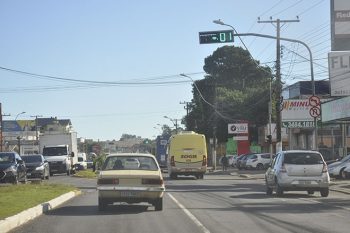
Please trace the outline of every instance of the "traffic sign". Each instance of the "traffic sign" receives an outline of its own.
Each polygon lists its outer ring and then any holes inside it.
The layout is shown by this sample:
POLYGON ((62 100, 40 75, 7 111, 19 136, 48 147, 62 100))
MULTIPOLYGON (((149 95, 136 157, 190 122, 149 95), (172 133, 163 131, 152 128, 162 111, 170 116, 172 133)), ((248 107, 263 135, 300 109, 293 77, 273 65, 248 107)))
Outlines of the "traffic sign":
POLYGON ((319 116, 320 116, 321 112, 321 111, 319 107, 320 106, 314 106, 309 110, 310 116, 311 116, 315 118, 319 116))
POLYGON ((220 31, 215 31, 199 32, 199 40, 200 44, 205 44, 220 43, 224 43, 233 42, 234 40, 233 34, 233 30, 224 30, 220 31))
POLYGON ((309 97, 309 104, 312 106, 320 106, 321 102, 319 97, 317 96, 313 96, 309 97))

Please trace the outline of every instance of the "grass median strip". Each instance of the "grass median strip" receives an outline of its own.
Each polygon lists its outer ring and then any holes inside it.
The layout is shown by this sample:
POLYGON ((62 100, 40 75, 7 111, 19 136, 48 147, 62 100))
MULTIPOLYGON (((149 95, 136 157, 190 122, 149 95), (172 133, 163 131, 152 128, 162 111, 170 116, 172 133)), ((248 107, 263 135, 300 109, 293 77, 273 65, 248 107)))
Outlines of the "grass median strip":
POLYGON ((49 201, 63 194, 76 189, 75 187, 66 185, 56 184, 47 184, 44 183, 40 184, 32 184, 16 185, 0 186, 0 220, 5 218, 16 214, 22 211, 35 206, 41 203, 49 201))
POLYGON ((97 177, 96 173, 89 169, 87 170, 81 170, 76 172, 78 173, 74 174, 75 177, 86 178, 95 178, 97 177))

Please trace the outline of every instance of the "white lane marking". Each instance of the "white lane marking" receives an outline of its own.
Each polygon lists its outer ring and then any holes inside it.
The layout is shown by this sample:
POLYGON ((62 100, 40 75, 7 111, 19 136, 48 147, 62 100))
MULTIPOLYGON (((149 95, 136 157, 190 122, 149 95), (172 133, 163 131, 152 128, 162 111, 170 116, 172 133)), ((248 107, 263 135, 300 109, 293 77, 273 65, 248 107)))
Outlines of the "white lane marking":
POLYGON ((179 206, 192 221, 205 233, 210 233, 210 232, 196 217, 180 203, 174 196, 169 193, 166 194, 179 206))

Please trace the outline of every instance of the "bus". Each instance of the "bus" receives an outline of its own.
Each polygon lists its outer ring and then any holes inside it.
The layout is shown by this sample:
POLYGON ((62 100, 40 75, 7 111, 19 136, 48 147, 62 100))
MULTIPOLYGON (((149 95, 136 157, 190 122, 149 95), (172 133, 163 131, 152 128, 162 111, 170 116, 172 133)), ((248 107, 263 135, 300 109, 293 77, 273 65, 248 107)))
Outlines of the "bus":
POLYGON ((206 140, 205 135, 196 133, 192 131, 184 131, 180 133, 170 137, 167 150, 168 152, 167 166, 170 179, 176 179, 178 175, 183 175, 187 176, 192 175, 199 179, 203 179, 205 173, 207 169, 207 151, 206 140))

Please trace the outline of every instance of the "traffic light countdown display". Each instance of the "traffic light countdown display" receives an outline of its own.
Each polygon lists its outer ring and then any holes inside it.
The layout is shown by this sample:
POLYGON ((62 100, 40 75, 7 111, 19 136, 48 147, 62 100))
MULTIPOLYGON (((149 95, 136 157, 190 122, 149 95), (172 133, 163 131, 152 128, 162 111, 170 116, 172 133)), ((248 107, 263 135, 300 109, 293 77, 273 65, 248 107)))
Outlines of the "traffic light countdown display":
POLYGON ((232 42, 234 41, 233 32, 232 30, 224 30, 222 31, 213 31, 203 32, 199 32, 199 40, 200 44, 204 44, 221 43, 227 43, 232 42))

